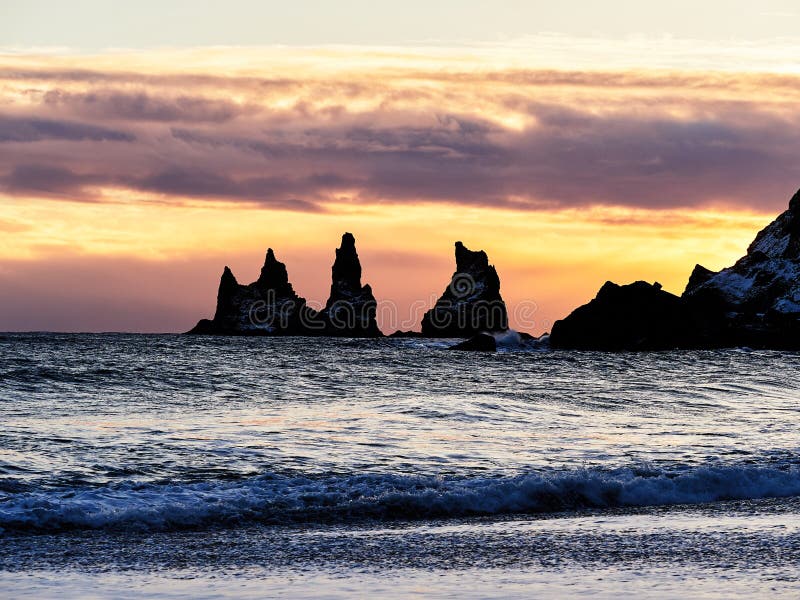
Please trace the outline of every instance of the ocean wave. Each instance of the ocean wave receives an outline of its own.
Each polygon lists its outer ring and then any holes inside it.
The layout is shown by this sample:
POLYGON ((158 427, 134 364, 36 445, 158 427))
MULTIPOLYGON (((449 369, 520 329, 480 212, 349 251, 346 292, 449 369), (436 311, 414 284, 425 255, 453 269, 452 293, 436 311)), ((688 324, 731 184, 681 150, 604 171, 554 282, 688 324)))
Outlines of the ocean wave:
POLYGON ((363 520, 408 520, 506 514, 559 512, 587 508, 652 506, 800 495, 800 471, 797 467, 717 466, 671 471, 622 469, 610 470, 583 470, 533 473, 503 478, 446 478, 371 474, 346 477, 309 478, 266 475, 234 482, 216 481, 167 485, 120 483, 103 487, 0 493, 0 528, 9 531, 49 532, 73 529, 112 529, 158 531, 251 523, 295 523, 363 520))

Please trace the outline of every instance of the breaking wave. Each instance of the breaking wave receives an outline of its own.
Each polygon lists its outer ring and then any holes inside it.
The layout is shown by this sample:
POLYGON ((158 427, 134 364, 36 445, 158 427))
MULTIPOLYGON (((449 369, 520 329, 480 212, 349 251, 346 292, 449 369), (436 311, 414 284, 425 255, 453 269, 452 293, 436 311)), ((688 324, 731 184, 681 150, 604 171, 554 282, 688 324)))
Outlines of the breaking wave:
POLYGON ((51 532, 74 529, 108 529, 162 531, 255 523, 279 524, 371 520, 410 520, 504 514, 561 512, 587 508, 632 507, 703 503, 727 500, 800 496, 800 469, 796 466, 709 465, 681 470, 630 469, 539 472, 503 478, 460 478, 422 477, 374 474, 343 477, 312 478, 266 475, 237 481, 170 484, 120 483, 102 487, 0 493, 0 530, 19 532, 51 532))

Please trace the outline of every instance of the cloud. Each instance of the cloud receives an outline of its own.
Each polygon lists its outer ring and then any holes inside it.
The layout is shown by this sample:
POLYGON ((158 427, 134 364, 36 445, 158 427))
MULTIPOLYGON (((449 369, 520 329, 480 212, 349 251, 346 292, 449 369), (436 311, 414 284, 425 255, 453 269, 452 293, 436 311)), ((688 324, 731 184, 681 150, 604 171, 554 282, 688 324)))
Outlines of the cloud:
POLYGON ((0 190, 11 195, 41 195, 51 197, 65 197, 89 200, 90 193, 85 189, 91 185, 102 182, 102 177, 95 175, 84 175, 75 173, 68 169, 39 164, 24 164, 15 166, 7 175, 0 180, 0 190))
POLYGON ((140 121, 185 122, 204 122, 219 123, 231 120, 241 113, 246 112, 251 115, 257 111, 256 107, 243 107, 234 102, 223 100, 184 95, 162 98, 154 96, 146 92, 131 92, 100 90, 83 93, 77 93, 54 89, 41 94, 43 103, 52 108, 71 111, 83 116, 98 119, 116 119, 140 121))
POLYGON ((174 168, 155 173, 142 179, 126 180, 127 186, 135 189, 180 197, 230 199, 246 200, 279 208, 301 211, 319 211, 320 207, 312 201, 296 198, 296 195, 316 196, 318 192, 317 187, 323 187, 337 177, 313 176, 308 178, 295 180, 276 177, 259 177, 236 180, 222 175, 199 170, 174 168))
POLYGON ((86 123, 54 120, 32 117, 13 117, 0 115, 0 143, 9 142, 37 142, 45 140, 88 141, 110 141, 131 142, 135 140, 134 136, 128 133, 86 123))
POLYGON ((187 199, 256 203, 268 208, 321 212, 332 203, 362 205, 437 202, 522 209, 573 208, 601 205, 643 208, 702 207, 722 203, 769 213, 783 207, 796 184, 800 154, 799 77, 772 74, 597 72, 507 69, 479 71, 400 69, 371 70, 367 66, 348 73, 314 71, 292 78, 210 74, 25 68, 0 70, 10 112, 0 118, 0 184, 5 194, 104 201, 106 189, 133 191, 177 204, 187 199))

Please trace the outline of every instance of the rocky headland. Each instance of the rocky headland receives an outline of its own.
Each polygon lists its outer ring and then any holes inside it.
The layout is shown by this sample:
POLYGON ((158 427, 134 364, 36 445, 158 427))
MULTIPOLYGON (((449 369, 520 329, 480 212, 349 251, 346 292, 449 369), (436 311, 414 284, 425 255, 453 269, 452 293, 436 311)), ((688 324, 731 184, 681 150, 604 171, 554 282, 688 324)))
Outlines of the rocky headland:
POLYGON ((574 310, 570 315, 554 324, 549 342, 552 348, 611 350, 642 350, 741 347, 784 349, 800 349, 800 191, 791 198, 788 208, 757 235, 744 256, 730 267, 714 272, 700 265, 695 267, 681 297, 662 291, 659 286, 640 282, 622 286, 607 282, 591 302, 574 310))

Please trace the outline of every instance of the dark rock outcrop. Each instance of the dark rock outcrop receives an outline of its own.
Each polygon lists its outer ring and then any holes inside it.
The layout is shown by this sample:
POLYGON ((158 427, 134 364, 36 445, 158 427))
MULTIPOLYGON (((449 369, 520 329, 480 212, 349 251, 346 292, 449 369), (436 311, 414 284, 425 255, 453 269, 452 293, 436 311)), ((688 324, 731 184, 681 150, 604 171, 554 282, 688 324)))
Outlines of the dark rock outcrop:
POLYGON ((555 348, 622 350, 681 348, 716 348, 740 346, 779 349, 800 349, 800 191, 791 198, 788 209, 757 235, 744 256, 732 266, 716 273, 696 264, 683 295, 678 297, 643 282, 622 286, 606 282, 595 299, 554 324, 549 344, 555 348))
POLYGON ((743 257, 732 266, 715 273, 704 269, 699 276, 697 266, 682 296, 691 310, 704 318, 704 334, 710 346, 746 346, 762 348, 783 348, 800 349, 800 191, 792 197, 788 209, 758 234, 743 257))
POLYGON ((362 271, 359 258, 355 246, 355 237, 350 233, 345 233, 342 238, 341 246, 336 250, 336 256, 332 269, 332 282, 330 294, 322 314, 325 324, 325 335, 355 337, 378 337, 382 336, 375 319, 377 304, 370 285, 361 285, 361 277, 362 271))
POLYGON ((698 287, 713 277, 716 273, 699 264, 696 264, 691 274, 686 289, 698 287))
POLYGON ((480 333, 451 347, 450 350, 471 351, 493 352, 497 350, 497 345, 495 337, 487 333, 480 333))
POLYGON ((225 267, 218 290, 216 311, 213 319, 203 319, 188 333, 207 335, 295 335, 361 337, 377 337, 382 335, 375 321, 376 303, 369 285, 361 286, 361 268, 352 234, 346 233, 342 239, 342 246, 337 250, 332 272, 331 294, 324 310, 318 312, 307 306, 306 300, 296 294, 289 280, 286 266, 275 258, 273 250, 269 249, 258 280, 248 285, 239 284, 229 268, 225 267))
POLYGON ((551 348, 605 350, 609 351, 628 350, 656 350, 677 348, 697 345, 697 332, 692 315, 679 297, 662 290, 660 284, 638 281, 630 284, 621 286, 611 282, 606 282, 593 300, 573 311, 568 317, 554 323, 549 340, 551 348))
POLYGON ((222 275, 218 290, 216 311, 213 320, 203 319, 188 333, 195 334, 218 335, 303 335, 308 333, 306 323, 315 313, 306 306, 306 300, 295 293, 289 280, 285 265, 277 260, 271 247, 267 252, 264 265, 258 280, 248 285, 239 284, 230 269, 226 266, 222 275))
POLYGON ((421 332, 397 330, 387 337, 394 338, 419 338, 424 337, 421 332))
POLYGON ((481 332, 502 331, 507 329, 508 325, 506 306, 500 294, 500 281, 494 266, 490 265, 486 253, 482 251, 471 251, 460 242, 455 243, 456 270, 449 284, 432 309, 426 312, 421 323, 422 334, 427 337, 469 337, 481 332))

